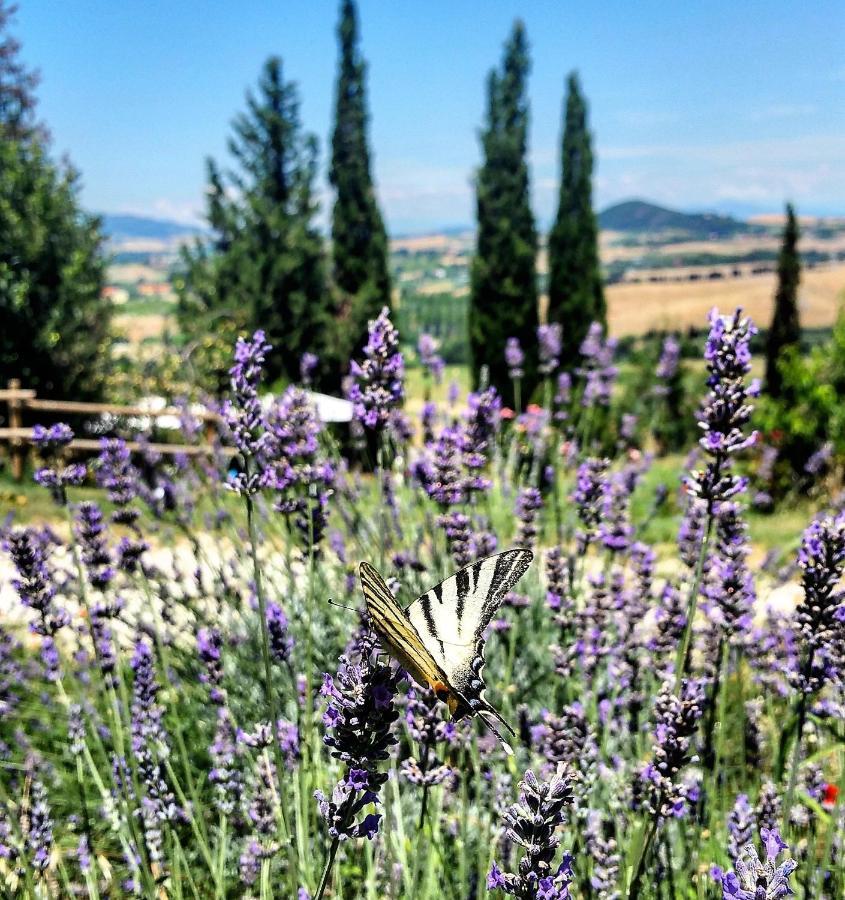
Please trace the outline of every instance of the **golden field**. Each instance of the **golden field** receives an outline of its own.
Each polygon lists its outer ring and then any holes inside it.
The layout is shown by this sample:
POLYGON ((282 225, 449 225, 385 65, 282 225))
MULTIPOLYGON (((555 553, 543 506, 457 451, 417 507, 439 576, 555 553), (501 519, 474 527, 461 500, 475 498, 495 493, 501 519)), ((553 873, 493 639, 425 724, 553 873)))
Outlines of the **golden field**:
MULTIPOLYGON (((728 310, 741 306, 760 326, 766 326, 771 318, 776 279, 774 272, 747 277, 712 281, 618 284, 606 287, 609 331, 615 336, 639 335, 654 330, 684 330, 691 326, 703 328, 707 312, 714 306, 728 310)), ((845 300, 845 265, 839 265, 803 271, 799 294, 799 309, 803 327, 830 327, 845 300)))

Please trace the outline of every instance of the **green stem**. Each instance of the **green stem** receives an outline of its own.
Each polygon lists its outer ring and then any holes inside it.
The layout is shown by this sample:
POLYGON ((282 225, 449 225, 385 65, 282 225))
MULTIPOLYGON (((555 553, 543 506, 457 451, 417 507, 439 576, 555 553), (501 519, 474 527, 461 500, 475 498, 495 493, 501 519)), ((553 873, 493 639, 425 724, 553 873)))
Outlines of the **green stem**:
POLYGON ((689 660, 691 640, 699 593, 704 566, 712 534, 714 518, 712 508, 712 504, 708 504, 707 521, 704 537, 700 548, 693 581, 691 585, 688 600, 685 627, 676 658, 674 692, 676 696, 680 694, 681 685, 689 660))
POLYGON ((314 900, 322 900, 326 888, 339 846, 339 838, 335 837, 332 842, 329 853, 314 900))
MULTIPOLYGON (((285 767, 281 752, 279 725, 279 711, 272 683, 272 668, 265 598, 258 555, 258 545, 253 498, 246 492, 245 497, 251 557, 253 562, 253 573, 259 608, 262 656, 264 671, 264 691, 266 704, 272 720, 273 746, 277 772, 276 776, 281 790, 281 780, 285 767)), ((290 832, 287 825, 283 804, 280 803, 281 818, 284 826, 285 838, 289 841, 290 832)), ((246 469, 247 479, 249 478, 249 465, 246 469)))
POLYGON ((642 824, 636 843, 638 847, 637 858, 633 867, 631 880, 628 887, 627 900, 635 900, 639 897, 641 880, 644 872, 645 863, 657 830, 655 819, 649 819, 642 824))

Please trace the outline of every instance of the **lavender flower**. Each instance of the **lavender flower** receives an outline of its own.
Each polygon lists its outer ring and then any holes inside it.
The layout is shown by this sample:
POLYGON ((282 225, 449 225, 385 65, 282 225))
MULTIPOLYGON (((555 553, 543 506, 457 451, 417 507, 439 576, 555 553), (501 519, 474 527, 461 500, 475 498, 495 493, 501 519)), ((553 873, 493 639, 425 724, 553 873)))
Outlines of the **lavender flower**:
POLYGON ((140 473, 131 461, 131 456, 128 448, 122 439, 111 439, 104 438, 101 442, 101 450, 96 463, 97 482, 107 490, 109 499, 116 507, 111 516, 113 522, 128 526, 132 532, 132 536, 124 536, 118 544, 117 551, 118 565, 127 572, 135 572, 143 554, 148 548, 148 544, 143 539, 137 523, 141 511, 132 503, 140 494, 140 473))
POLYGON ((288 629, 288 622, 283 610, 276 602, 267 602, 267 626, 271 658, 278 663, 287 663, 290 659, 294 644, 294 640, 288 629))
POLYGON ((348 398, 353 404, 353 410, 356 420, 365 427, 380 432, 388 425, 391 412, 404 401, 404 361, 399 349, 398 333, 390 321, 388 310, 385 306, 376 320, 369 322, 369 338, 364 350, 364 361, 360 364, 353 361, 350 368, 352 382, 348 392, 348 398))
POLYGON ((425 370, 433 379, 438 385, 441 381, 445 367, 442 357, 437 354, 438 344, 434 337, 426 333, 422 333, 419 338, 417 348, 421 364, 425 370))
POLYGON ((573 878, 571 860, 567 854, 555 870, 552 865, 561 840, 554 833, 565 820, 564 808, 571 804, 573 797, 565 770, 561 768, 548 782, 540 782, 530 769, 520 783, 520 801, 509 808, 503 816, 508 829, 509 840, 525 849, 516 874, 502 872, 494 861, 487 879, 488 889, 502 889, 506 894, 527 900, 542 898, 546 900, 570 900, 569 886, 573 878))
POLYGON ((550 609, 559 614, 570 613, 574 608, 573 592, 571 582, 572 575, 565 557, 560 547, 552 547, 546 555, 547 602, 550 609))
POLYGON ((551 375, 558 367, 561 350, 562 328, 559 322, 546 325, 540 325, 537 330, 537 334, 539 350, 539 370, 542 375, 551 375))
POLYGON ((244 791, 244 783, 243 774, 238 763, 238 746, 236 742, 236 732, 228 709, 222 706, 217 708, 217 719, 213 741, 209 749, 212 765, 208 775, 210 783, 214 785, 217 799, 221 810, 229 817, 239 808, 244 791))
POLYGON ((597 322, 593 322, 580 348, 583 363, 575 372, 585 380, 582 402, 585 409, 595 405, 608 407, 613 385, 619 370, 612 364, 617 342, 613 339, 604 340, 602 326, 597 322))
POLYGON ((748 479, 732 474, 729 470, 732 457, 756 442, 756 431, 747 437, 742 430, 751 417, 752 407, 747 401, 759 392, 759 385, 746 386, 744 380, 751 367, 750 338, 757 330, 748 318, 743 318, 739 308, 732 317, 720 316, 714 308, 710 315, 711 328, 704 354, 709 374, 708 381, 709 392, 703 402, 698 415, 699 426, 704 433, 698 443, 710 459, 704 469, 692 471, 686 482, 689 491, 707 503, 711 511, 715 503, 729 499, 745 489, 748 479))
POLYGON ((467 410, 464 417, 465 421, 460 440, 462 455, 462 463, 466 472, 464 486, 467 496, 471 497, 473 493, 488 490, 490 483, 483 473, 490 463, 494 443, 500 420, 501 400, 495 388, 489 387, 477 393, 470 393, 467 399, 467 410))
POLYGON ((505 351, 505 359, 509 372, 509 377, 513 380, 521 379, 524 375, 523 368, 525 357, 519 341, 516 337, 509 337, 506 342, 505 351))
POLYGON ((727 824, 728 830, 728 853, 732 861, 736 864, 744 847, 752 840, 755 829, 755 820, 753 811, 746 794, 739 794, 729 815, 727 824))
POLYGON ((315 794, 321 816, 327 824, 330 836, 340 841, 363 836, 371 839, 377 833, 381 815, 369 814, 356 823, 356 818, 366 806, 376 803, 381 788, 388 776, 378 771, 378 763, 388 758, 389 747, 398 742, 391 729, 399 714, 394 702, 398 675, 388 667, 372 663, 368 653, 364 653, 360 663, 354 664, 342 656, 336 678, 325 675, 321 694, 329 700, 323 719, 326 729, 324 742, 332 755, 346 766, 345 776, 337 783, 329 799, 319 790, 315 794))
POLYGON ((300 379, 303 385, 310 386, 312 382, 312 378, 313 374, 316 369, 319 362, 319 357, 313 353, 305 352, 302 356, 300 362, 300 379))
POLYGON ((458 567, 462 568, 472 563, 472 535, 470 519, 466 514, 456 511, 451 511, 438 517, 437 522, 444 530, 452 557, 458 567))
POLYGON ((96 469, 98 484, 107 490, 109 499, 117 508, 112 516, 113 521, 120 524, 133 525, 139 516, 138 509, 130 505, 139 493, 139 480, 140 474, 131 461, 131 454, 124 440, 103 438, 100 443, 101 450, 97 460, 96 469))
POLYGON ((26 845, 33 868, 39 873, 44 873, 48 867, 53 846, 53 823, 47 797, 47 792, 40 778, 34 776, 31 782, 31 804, 27 823, 24 828, 24 833, 26 845))
POLYGON ((54 575, 49 569, 43 540, 31 528, 9 532, 5 545, 18 575, 11 582, 23 604, 38 613, 38 619, 30 624, 30 630, 42 637, 41 655, 46 677, 50 680, 57 680, 59 672, 59 658, 54 637, 59 630, 70 623, 70 617, 66 611, 55 606, 56 586, 54 575))
POLYGON ((747 527, 743 519, 740 507, 734 502, 720 503, 717 512, 717 546, 703 591, 718 612, 719 625, 728 638, 737 632, 747 631, 751 623, 751 612, 756 596, 753 578, 746 562, 750 549, 748 544, 747 527))
POLYGON ((667 383, 673 379, 678 370, 681 347, 680 343, 675 336, 669 335, 664 340, 661 353, 655 373, 659 383, 654 386, 653 393, 658 396, 665 396, 669 391, 667 383))
POLYGON ((75 529, 80 545, 89 580, 92 586, 99 590, 104 590, 114 577, 113 560, 104 540, 105 527, 101 510, 95 502, 86 501, 78 505, 75 525, 75 529))
POLYGON ((66 449, 75 436, 72 430, 66 423, 57 423, 47 428, 40 424, 33 427, 32 440, 40 455, 44 464, 34 474, 35 482, 49 489, 52 497, 60 505, 64 506, 67 501, 65 488, 82 484, 87 474, 87 468, 84 464, 65 463, 64 458, 66 449))
POLYGON ((306 392, 298 387, 290 385, 268 416, 263 437, 263 447, 265 463, 259 483, 277 493, 274 509, 290 518, 307 545, 318 545, 322 539, 328 519, 328 502, 334 487, 335 473, 331 464, 320 455, 319 448, 320 422, 306 392))
POLYGON ((603 815, 597 810, 589 810, 587 817, 587 825, 584 833, 588 852, 592 859, 593 866, 590 884, 595 893, 596 900, 619 900, 621 895, 616 888, 618 882, 621 860, 613 819, 603 815))
MULTIPOLYGON (((252 884, 257 876, 263 860, 269 860, 278 852, 279 846, 275 840, 278 799, 276 791, 277 777, 276 769, 266 750, 258 756, 253 773, 252 790, 247 809, 247 816, 252 830, 239 861, 242 881, 246 884, 252 884)), ((270 736, 269 726, 266 734, 270 736)))
POLYGON ((764 843, 766 852, 766 861, 761 861, 753 844, 749 843, 743 847, 736 862, 736 871, 727 873, 721 881, 724 900, 774 900, 794 893, 789 884, 789 878, 798 866, 794 859, 787 859, 778 866, 776 862, 781 851, 788 849, 777 830, 762 828, 760 833, 764 843))
POLYGON ((611 552, 623 552, 628 549, 632 539, 634 530, 630 520, 628 509, 632 486, 623 473, 616 473, 601 482, 601 519, 598 529, 598 537, 604 547, 611 552))
POLYGON ((826 517, 815 521, 805 530, 799 552, 799 565, 802 571, 803 600, 797 608, 795 617, 801 644, 801 659, 798 670, 790 673, 792 686, 804 695, 816 694, 827 682, 838 683, 845 671, 842 647, 843 624, 845 620, 845 593, 837 589, 845 568, 845 517, 836 518, 826 517))
POLYGON ((221 651, 223 641, 220 631, 215 628, 200 628, 197 633, 197 649, 200 660, 203 664, 204 670, 200 675, 200 680, 209 686, 209 697, 213 704, 220 706, 224 705, 226 700, 226 692, 222 686, 223 670, 221 651))
POLYGON ((554 398, 554 404, 555 408, 554 419, 559 422, 566 421, 569 417, 569 412, 568 408, 571 401, 572 383, 572 379, 570 374, 566 372, 562 372, 558 376, 556 384, 556 392, 554 398))
POLYGON ((410 736, 420 745, 420 760, 412 757, 404 760, 401 766, 402 775, 411 783, 425 787, 440 784, 450 777, 452 770, 436 758, 436 748, 439 743, 449 743, 455 740, 456 734, 455 724, 442 720, 440 712, 440 703, 432 690, 415 687, 408 691, 405 718, 410 736))
POLYGON ((577 533, 579 552, 583 552, 595 538, 602 514, 602 503, 604 492, 605 474, 609 466, 609 459, 588 458, 577 468, 576 485, 571 497, 576 506, 577 515, 583 527, 577 533))
POLYGON ((224 416, 236 447, 240 453, 249 472, 242 472, 229 478, 228 485, 238 493, 255 493, 258 489, 263 450, 266 441, 264 417, 258 393, 262 378, 265 359, 271 348, 262 330, 257 330, 249 341, 239 336, 235 349, 235 363, 230 370, 232 398, 224 407, 224 416))
POLYGON ((131 664, 134 672, 131 712, 132 751, 134 756, 143 795, 140 799, 140 814, 143 825, 145 842, 151 860, 159 863, 163 858, 163 825, 177 818, 178 808, 164 777, 162 761, 169 753, 168 739, 162 721, 164 711, 157 701, 159 687, 155 678, 152 650, 145 640, 141 639, 136 642, 131 664))
POLYGON ((671 655, 675 650, 686 625, 686 605, 677 587, 668 581, 661 592, 654 615, 655 630, 647 646, 654 654, 659 664, 666 665, 671 655))
POLYGON ((74 432, 66 423, 56 423, 48 428, 39 424, 33 426, 32 442, 43 456, 52 455, 62 450, 71 443, 74 438, 74 432))
POLYGON ((833 445, 829 440, 821 445, 808 459, 804 467, 804 471, 810 476, 817 477, 823 473, 827 468, 833 455, 833 445))
POLYGON ((543 505, 541 494, 536 488, 524 487, 517 496, 515 513, 519 523, 517 537, 517 543, 522 547, 531 548, 535 547, 538 531, 537 514, 543 505))
POLYGON ((551 763, 566 763, 569 783, 579 800, 586 799, 595 777, 599 754, 599 750, 596 733, 590 724, 583 707, 580 703, 574 703, 563 708, 560 716, 545 713, 542 720, 544 728, 541 744, 542 754, 551 763))
POLYGON ((653 759, 640 773, 646 807, 651 815, 660 820, 681 816, 689 799, 687 786, 680 778, 681 771, 694 758, 692 740, 703 712, 704 690, 700 682, 683 680, 680 697, 674 694, 669 684, 664 685, 655 702, 656 722, 654 734, 653 759))
POLYGON ((763 783, 755 805, 754 818, 760 828, 775 829, 781 818, 782 804, 778 788, 772 781, 768 780, 763 783))

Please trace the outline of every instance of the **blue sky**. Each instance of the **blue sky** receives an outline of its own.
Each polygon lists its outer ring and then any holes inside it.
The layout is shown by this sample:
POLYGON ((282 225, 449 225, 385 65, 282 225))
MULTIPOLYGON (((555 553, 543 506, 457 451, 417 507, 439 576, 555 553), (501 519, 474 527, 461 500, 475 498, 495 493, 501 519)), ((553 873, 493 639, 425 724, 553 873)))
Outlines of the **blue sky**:
MULTIPOLYGON (((514 17, 526 21, 534 65, 530 79, 532 185, 536 213, 543 224, 554 214, 564 79, 570 69, 577 68, 590 103, 597 158, 596 206, 636 196, 687 209, 714 209, 740 213, 776 211, 789 198, 805 213, 845 215, 845 3, 713 0, 708 3, 455 0, 360 0, 364 52, 368 59, 375 174, 389 227, 394 233, 473 222, 472 174, 479 161, 477 132, 483 116, 485 75, 498 58, 514 17)), ((41 70, 40 108, 60 153, 67 153, 83 174, 83 202, 97 211, 127 211, 191 221, 202 215, 205 156, 224 158, 229 124, 268 54, 281 55, 287 76, 300 84, 304 125, 319 136, 323 164, 330 125, 336 60, 335 25, 338 4, 322 0, 76 0, 21 0, 16 26, 26 61, 41 70)))

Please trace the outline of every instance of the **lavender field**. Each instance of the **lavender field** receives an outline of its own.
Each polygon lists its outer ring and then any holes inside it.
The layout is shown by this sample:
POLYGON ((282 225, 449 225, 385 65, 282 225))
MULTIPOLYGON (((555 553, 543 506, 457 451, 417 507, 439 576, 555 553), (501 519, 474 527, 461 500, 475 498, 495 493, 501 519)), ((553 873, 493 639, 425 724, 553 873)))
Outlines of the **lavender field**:
MULTIPOLYGON (((217 452, 210 457, 132 456, 120 438, 104 439, 98 458, 69 459, 65 424, 35 429, 40 463, 33 478, 54 504, 50 524, 6 522, 2 536, 11 608, 0 633, 0 804, 0 891, 9 897, 338 898, 710 898, 845 897, 844 604, 839 584, 845 565, 845 521, 840 505, 820 494, 797 551, 760 555, 750 543, 747 522, 759 466, 749 343, 755 326, 740 314, 712 315, 703 352, 708 378, 697 412, 700 440, 691 446, 682 482, 643 489, 661 446, 655 437, 679 364, 679 344, 670 337, 636 409, 621 404, 613 342, 591 328, 578 372, 559 371, 559 330, 540 327, 541 402, 507 410, 492 387, 424 406, 414 421, 403 412, 406 371, 387 310, 370 324, 368 345, 350 369, 351 435, 323 427, 308 399, 313 357, 304 357, 301 380, 264 405, 263 366, 272 350, 261 332, 237 342, 217 452), (366 560, 382 573, 402 606, 462 567, 512 546, 534 550, 534 562, 488 626, 486 644, 488 699, 516 729, 512 756, 477 717, 451 722, 447 707, 382 653, 364 610, 357 565, 366 560), (676 542, 647 543, 649 524, 658 513, 671 519, 676 542), (785 582, 796 584, 797 606, 768 603, 785 582)), ((435 341, 425 336, 417 349, 427 397, 443 372, 435 341)), ((518 399, 522 348, 512 340, 506 356, 518 399)), ((181 441, 200 442, 200 429, 186 411, 181 441)))

